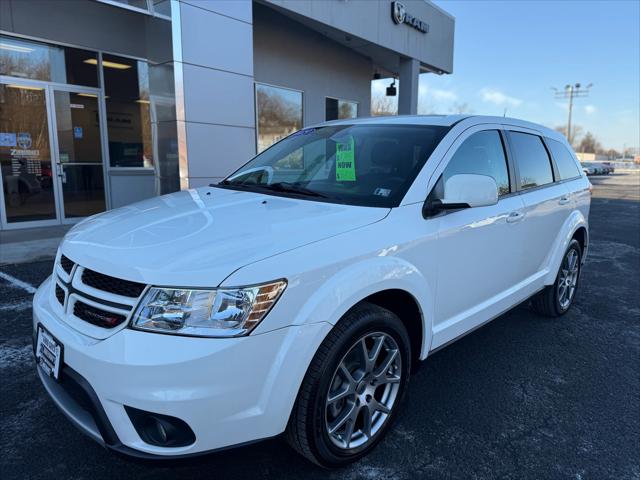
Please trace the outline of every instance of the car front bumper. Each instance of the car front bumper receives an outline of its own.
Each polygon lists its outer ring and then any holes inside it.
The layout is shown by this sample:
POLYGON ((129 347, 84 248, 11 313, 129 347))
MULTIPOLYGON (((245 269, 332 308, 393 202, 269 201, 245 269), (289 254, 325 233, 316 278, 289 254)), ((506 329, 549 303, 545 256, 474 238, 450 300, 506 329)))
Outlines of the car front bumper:
POLYGON ((75 425, 99 443, 127 454, 143 457, 164 457, 187 456, 243 444, 278 435, 284 431, 300 385, 315 351, 330 329, 330 323, 320 323, 282 328, 257 335, 225 339, 199 338, 143 332, 126 328, 103 340, 94 339, 75 330, 56 315, 51 307, 50 282, 48 278, 34 295, 33 320, 35 329, 40 322, 64 347, 60 381, 55 381, 38 368, 43 385, 56 404, 75 425), (149 444, 141 438, 126 411, 124 406, 177 418, 185 422, 195 434, 195 443, 181 447, 162 447, 149 444))

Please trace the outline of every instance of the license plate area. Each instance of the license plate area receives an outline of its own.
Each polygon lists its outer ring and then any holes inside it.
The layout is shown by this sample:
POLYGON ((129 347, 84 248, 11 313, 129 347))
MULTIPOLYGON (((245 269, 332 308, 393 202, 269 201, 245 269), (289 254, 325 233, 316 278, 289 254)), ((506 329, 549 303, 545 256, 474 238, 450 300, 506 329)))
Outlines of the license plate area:
POLYGON ((59 380, 60 367, 62 363, 63 349, 63 345, 49 332, 40 324, 37 325, 37 336, 35 356, 38 366, 48 375, 56 380, 59 380))

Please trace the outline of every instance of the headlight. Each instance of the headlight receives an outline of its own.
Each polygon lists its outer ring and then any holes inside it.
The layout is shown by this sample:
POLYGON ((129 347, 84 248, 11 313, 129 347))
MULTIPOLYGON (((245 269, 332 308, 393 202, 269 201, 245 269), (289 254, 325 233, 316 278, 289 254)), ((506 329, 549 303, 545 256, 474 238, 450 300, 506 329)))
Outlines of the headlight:
POLYGON ((234 337, 248 334, 266 315, 276 302, 286 287, 286 281, 282 280, 265 284, 235 289, 176 289, 152 287, 147 292, 134 313, 132 327, 137 329, 157 332, 208 337, 234 337))

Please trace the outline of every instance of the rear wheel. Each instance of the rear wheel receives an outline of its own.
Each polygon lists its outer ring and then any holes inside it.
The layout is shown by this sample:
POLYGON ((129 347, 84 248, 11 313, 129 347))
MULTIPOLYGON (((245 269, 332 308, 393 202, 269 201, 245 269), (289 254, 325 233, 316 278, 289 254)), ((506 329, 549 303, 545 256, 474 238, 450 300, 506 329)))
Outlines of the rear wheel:
POLYGON ((355 461, 368 453, 380 441, 395 417, 401 399, 407 387, 411 359, 408 335, 400 319, 390 311, 372 304, 364 303, 353 308, 334 328, 320 346, 308 370, 302 385, 287 428, 286 437, 293 448, 313 462, 324 467, 337 467, 355 461))
POLYGON ((561 264, 555 283, 547 287, 533 298, 532 304, 535 310, 542 315, 554 317, 560 316, 566 313, 570 308, 573 303, 578 287, 580 274, 582 253, 580 245, 578 241, 573 239, 566 251, 561 264))

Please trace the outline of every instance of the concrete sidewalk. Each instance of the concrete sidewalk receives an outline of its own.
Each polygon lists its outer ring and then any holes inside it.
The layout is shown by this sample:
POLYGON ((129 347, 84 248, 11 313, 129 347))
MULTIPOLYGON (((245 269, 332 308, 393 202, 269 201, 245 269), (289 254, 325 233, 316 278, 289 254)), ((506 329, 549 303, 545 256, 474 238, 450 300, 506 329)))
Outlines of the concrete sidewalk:
POLYGON ((36 260, 51 258, 55 256, 59 244, 63 236, 73 225, 59 225, 59 226, 0 231, 0 265, 30 262, 36 260))

